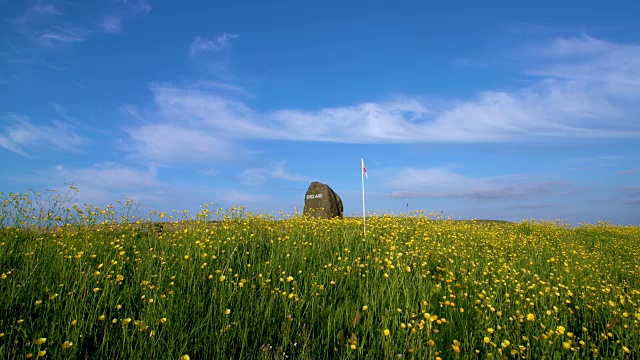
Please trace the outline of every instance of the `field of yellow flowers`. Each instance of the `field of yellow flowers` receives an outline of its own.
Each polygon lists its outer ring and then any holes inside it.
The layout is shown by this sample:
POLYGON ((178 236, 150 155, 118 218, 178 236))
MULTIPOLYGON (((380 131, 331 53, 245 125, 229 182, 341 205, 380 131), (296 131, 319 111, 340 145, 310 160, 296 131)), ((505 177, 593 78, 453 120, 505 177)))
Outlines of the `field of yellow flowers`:
POLYGON ((235 208, 223 213, 204 206, 201 213, 190 219, 187 213, 152 214, 161 224, 114 211, 113 206, 102 209, 93 206, 60 208, 56 201, 35 204, 30 195, 0 195, 0 359, 42 358, 63 359, 393 359, 405 358, 434 359, 520 358, 533 359, 640 359, 640 228, 598 224, 572 228, 559 223, 460 221, 434 219, 421 213, 399 217, 380 215, 367 218, 367 238, 362 237, 362 219, 314 220, 291 216, 276 220, 271 216, 246 214, 235 208))

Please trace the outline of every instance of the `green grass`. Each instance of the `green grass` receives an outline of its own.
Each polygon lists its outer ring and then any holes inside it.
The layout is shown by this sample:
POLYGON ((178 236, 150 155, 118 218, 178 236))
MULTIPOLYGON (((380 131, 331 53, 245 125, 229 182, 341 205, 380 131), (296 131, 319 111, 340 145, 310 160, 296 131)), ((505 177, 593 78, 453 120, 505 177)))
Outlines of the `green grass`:
POLYGON ((353 359, 370 358, 460 359, 525 357, 529 359, 602 358, 640 358, 640 268, 640 228, 604 225, 570 228, 554 223, 465 221, 437 221, 421 215, 406 217, 375 216, 367 219, 367 239, 362 239, 362 219, 312 220, 295 217, 277 222, 266 217, 241 214, 234 208, 217 223, 195 220, 165 225, 162 232, 138 223, 100 224, 105 218, 96 218, 54 229, 5 227, 0 232, 0 359, 19 359, 46 349, 45 357, 59 359, 176 359, 188 354, 191 359, 353 359), (47 338, 45 344, 35 345, 34 339, 47 338), (74 344, 63 350, 65 340, 74 344))

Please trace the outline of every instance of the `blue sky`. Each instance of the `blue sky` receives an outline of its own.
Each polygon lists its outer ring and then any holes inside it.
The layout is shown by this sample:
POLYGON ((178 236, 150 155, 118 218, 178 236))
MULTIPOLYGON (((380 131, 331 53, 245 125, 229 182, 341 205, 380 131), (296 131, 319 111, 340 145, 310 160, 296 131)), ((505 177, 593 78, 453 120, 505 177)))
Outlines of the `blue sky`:
POLYGON ((315 180, 327 183, 343 198, 347 215, 361 212, 360 157, 365 157, 369 178, 366 182, 368 211, 399 213, 408 210, 436 211, 455 218, 532 219, 561 219, 573 224, 603 220, 621 224, 640 224, 640 3, 633 1, 497 2, 345 1, 295 2, 106 0, 93 2, 0 0, 0 192, 60 189, 72 181, 80 190, 76 201, 104 205, 126 197, 142 201, 149 210, 197 210, 200 204, 213 202, 225 208, 237 203, 251 210, 292 212, 295 206, 302 207, 307 184, 315 180))

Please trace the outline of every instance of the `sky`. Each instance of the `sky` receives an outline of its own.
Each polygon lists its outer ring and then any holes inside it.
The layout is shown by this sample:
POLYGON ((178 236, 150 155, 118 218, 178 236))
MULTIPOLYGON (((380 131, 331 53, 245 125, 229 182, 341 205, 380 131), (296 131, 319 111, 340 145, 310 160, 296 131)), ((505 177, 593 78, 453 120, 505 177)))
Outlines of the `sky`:
POLYGON ((80 190, 73 201, 101 206, 132 198, 143 203, 141 210, 190 210, 193 214, 205 203, 226 208, 237 205, 254 212, 290 213, 303 207, 306 189, 313 180, 326 183, 343 198, 346 216, 362 214, 361 156, 367 165, 365 185, 367 211, 398 214, 423 210, 458 219, 557 220, 574 224, 608 221, 620 225, 640 225, 640 2, 634 1, 467 1, 434 2, 416 1, 155 1, 151 0, 53 1, 0 0, 0 191, 5 193, 52 189, 63 193, 71 183, 80 190))

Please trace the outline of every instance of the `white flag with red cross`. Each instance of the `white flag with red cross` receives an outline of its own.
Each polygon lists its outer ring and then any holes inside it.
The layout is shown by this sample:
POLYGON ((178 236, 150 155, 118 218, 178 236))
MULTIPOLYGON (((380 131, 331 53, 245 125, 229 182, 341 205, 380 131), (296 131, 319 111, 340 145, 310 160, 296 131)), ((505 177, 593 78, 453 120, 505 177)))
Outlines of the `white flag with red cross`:
POLYGON ((368 176, 365 164, 364 165, 364 160, 362 157, 361 161, 362 159, 362 172, 364 176, 368 179, 368 176))

